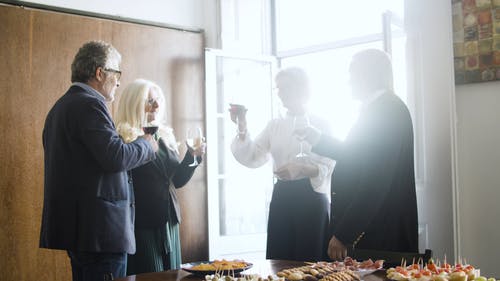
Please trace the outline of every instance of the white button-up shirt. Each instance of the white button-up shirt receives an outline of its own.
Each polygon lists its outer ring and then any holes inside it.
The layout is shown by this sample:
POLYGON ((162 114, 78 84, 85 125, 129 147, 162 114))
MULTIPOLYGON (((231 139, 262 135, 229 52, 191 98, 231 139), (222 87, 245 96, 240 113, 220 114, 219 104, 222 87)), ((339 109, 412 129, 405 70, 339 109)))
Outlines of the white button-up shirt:
MULTIPOLYGON (((231 145, 232 152, 236 160, 247 167, 256 168, 261 166, 271 159, 273 160, 273 168, 275 171, 292 161, 298 161, 296 157, 300 150, 300 141, 293 135, 294 129, 294 117, 288 114, 286 116, 274 119, 270 121, 262 132, 254 140, 248 132, 244 138, 235 137, 231 145)), ((317 166, 318 170, 318 175, 310 178, 311 185, 316 192, 323 193, 329 195, 330 191, 331 177, 335 164, 335 160, 320 156, 311 152, 311 145, 305 141, 303 143, 303 152, 309 154, 305 160, 317 166)), ((319 128, 318 125, 313 123, 312 126, 319 128)))

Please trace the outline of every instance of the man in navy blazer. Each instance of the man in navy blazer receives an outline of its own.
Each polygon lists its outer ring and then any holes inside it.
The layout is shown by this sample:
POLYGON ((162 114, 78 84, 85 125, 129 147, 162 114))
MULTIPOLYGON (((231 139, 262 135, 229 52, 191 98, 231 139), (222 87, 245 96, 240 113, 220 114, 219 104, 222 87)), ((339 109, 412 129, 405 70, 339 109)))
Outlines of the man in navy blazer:
POLYGON ((126 255, 135 252, 134 222, 135 213, 132 180, 127 171, 154 159, 158 147, 151 135, 146 135, 129 144, 124 143, 117 133, 105 102, 113 102, 116 89, 119 85, 121 56, 113 46, 101 41, 92 41, 84 44, 76 55, 71 66, 71 87, 55 104, 47 116, 43 132, 44 162, 45 166, 44 189, 44 201, 40 239, 40 247, 45 248, 66 250, 71 260, 73 280, 104 280, 126 276, 126 255))
POLYGON ((343 142, 338 141, 315 130, 308 130, 308 139, 313 145, 312 151, 336 160, 336 166, 332 176, 331 231, 328 253, 331 259, 342 259, 347 255, 347 247, 375 250, 405 252, 418 252, 418 222, 414 170, 414 153, 413 128, 410 114, 405 104, 393 92, 393 78, 391 61, 388 55, 380 50, 370 49, 359 52, 353 57, 350 67, 350 80, 353 97, 361 101, 362 105, 359 118, 343 142))

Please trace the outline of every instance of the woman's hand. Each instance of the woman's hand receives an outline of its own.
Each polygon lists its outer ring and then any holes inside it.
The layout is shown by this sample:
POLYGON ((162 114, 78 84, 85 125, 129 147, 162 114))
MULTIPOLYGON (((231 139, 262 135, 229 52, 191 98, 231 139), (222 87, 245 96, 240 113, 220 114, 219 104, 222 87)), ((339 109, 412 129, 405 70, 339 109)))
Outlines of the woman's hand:
POLYGON ((241 133, 245 133, 247 129, 246 116, 246 112, 249 110, 242 105, 236 104, 230 104, 230 108, 229 109, 231 121, 238 125, 238 131, 241 135, 241 133))
POLYGON ((279 179, 286 180, 293 180, 303 178, 307 178, 314 177, 318 175, 318 167, 315 165, 307 161, 292 161, 277 169, 274 173, 279 179))
POLYGON ((204 139, 204 137, 200 145, 194 148, 188 145, 186 141, 186 145, 190 154, 194 157, 200 157, 204 155, 206 151, 206 143, 204 139))

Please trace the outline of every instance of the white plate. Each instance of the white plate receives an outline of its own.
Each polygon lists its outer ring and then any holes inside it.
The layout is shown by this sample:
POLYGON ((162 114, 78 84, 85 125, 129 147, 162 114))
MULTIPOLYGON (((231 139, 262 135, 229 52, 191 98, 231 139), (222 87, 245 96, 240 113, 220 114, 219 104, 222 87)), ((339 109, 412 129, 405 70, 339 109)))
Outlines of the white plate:
POLYGON ((366 275, 370 274, 379 270, 381 269, 359 269, 356 271, 360 276, 361 277, 362 277, 366 275))

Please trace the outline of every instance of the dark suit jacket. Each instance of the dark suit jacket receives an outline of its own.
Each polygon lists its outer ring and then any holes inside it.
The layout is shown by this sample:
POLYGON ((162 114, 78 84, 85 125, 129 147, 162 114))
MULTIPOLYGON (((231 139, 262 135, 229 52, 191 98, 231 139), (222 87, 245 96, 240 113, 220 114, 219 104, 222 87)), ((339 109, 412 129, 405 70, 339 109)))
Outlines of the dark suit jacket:
POLYGON ((332 234, 345 244, 352 244, 364 233, 356 248, 418 252, 418 226, 416 196, 414 173, 414 154, 412 121, 407 108, 397 96, 391 93, 386 93, 379 97, 362 112, 358 120, 349 133, 344 142, 340 142, 327 136, 322 136, 320 141, 312 150, 317 153, 338 160, 332 178, 332 213, 332 234))
POLYGON ((44 201, 40 240, 40 247, 78 251, 135 253, 133 190, 126 171, 154 159, 154 152, 146 140, 141 139, 129 144, 124 144, 116 131, 103 97, 86 91, 79 86, 73 85, 56 103, 48 114, 43 132, 45 175, 44 201))
POLYGON ((189 167, 189 164, 193 162, 193 158, 190 153, 186 152, 184 159, 180 163, 177 153, 166 146, 162 139, 159 140, 159 150, 155 160, 132 170, 133 185, 136 202, 136 228, 155 228, 165 226, 167 221, 173 224, 180 223, 181 219, 181 214, 179 201, 175 190, 185 185, 191 178, 196 167, 189 167))

